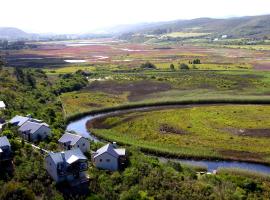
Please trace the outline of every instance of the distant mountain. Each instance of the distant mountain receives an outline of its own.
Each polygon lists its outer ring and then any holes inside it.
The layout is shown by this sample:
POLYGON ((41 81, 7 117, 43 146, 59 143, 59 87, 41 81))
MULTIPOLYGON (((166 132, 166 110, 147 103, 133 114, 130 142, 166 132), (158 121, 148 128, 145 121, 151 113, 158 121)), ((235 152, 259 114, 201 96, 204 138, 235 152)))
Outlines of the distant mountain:
POLYGON ((237 17, 224 19, 202 18, 195 19, 189 20, 180 20, 164 22, 155 23, 139 24, 136 25, 122 26, 118 33, 124 34, 130 32, 136 33, 151 34, 160 34, 174 32, 191 32, 210 33, 214 35, 229 35, 232 37, 240 37, 257 38, 265 36, 270 34, 270 15, 262 15, 264 16, 259 16, 237 17))
POLYGON ((6 39, 10 40, 15 39, 25 39, 31 37, 31 34, 29 34, 17 28, 9 27, 0 27, 0 39, 6 39))

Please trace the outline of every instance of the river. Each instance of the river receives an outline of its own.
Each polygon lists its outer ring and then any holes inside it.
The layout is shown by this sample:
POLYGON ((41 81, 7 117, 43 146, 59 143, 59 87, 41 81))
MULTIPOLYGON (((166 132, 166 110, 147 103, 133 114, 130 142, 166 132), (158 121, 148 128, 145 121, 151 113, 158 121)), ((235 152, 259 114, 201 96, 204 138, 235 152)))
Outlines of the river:
MULTIPOLYGON (((219 169, 220 168, 236 168, 246 170, 250 170, 248 171, 266 174, 270 174, 270 166, 267 165, 248 162, 232 161, 227 160, 221 161, 220 160, 214 161, 204 160, 182 159, 171 159, 160 157, 159 158, 160 161, 165 162, 169 160, 195 166, 200 166, 208 168, 208 172, 212 172, 219 169)), ((143 111, 158 109, 171 108, 177 106, 159 106, 155 107, 149 107, 130 109, 118 111, 109 112, 105 113, 90 115, 81 118, 69 123, 66 129, 68 131, 73 131, 80 135, 81 135, 94 141, 100 141, 100 139, 96 137, 89 132, 86 127, 87 122, 96 118, 102 117, 110 115, 120 114, 128 112, 143 111)))

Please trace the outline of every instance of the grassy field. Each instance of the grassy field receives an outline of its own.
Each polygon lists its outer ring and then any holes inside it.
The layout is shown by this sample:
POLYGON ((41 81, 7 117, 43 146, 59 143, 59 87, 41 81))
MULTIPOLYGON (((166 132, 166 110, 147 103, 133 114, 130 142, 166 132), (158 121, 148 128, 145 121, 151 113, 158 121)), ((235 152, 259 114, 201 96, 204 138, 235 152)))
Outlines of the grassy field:
POLYGON ((180 101, 184 100, 211 99, 232 99, 236 98, 241 99, 267 99, 270 92, 270 74, 264 72, 242 71, 192 71, 160 72, 160 71, 153 71, 134 73, 95 73, 89 77, 89 86, 79 91, 63 94, 61 98, 67 117, 83 112, 117 106, 133 104, 137 104, 180 101))
POLYGON ((137 146, 146 150, 183 157, 193 157, 216 158, 243 160, 270 163, 270 124, 269 120, 270 114, 270 106, 258 105, 221 105, 217 106, 214 105, 210 106, 204 106, 188 107, 140 112, 129 113, 117 116, 113 116, 103 119, 97 120, 87 126, 97 135, 110 140, 137 146))
POLYGON ((197 32, 199 33, 193 32, 171 32, 173 33, 169 33, 162 36, 162 37, 166 37, 179 38, 184 38, 197 37, 209 35, 211 33, 201 33, 197 32))

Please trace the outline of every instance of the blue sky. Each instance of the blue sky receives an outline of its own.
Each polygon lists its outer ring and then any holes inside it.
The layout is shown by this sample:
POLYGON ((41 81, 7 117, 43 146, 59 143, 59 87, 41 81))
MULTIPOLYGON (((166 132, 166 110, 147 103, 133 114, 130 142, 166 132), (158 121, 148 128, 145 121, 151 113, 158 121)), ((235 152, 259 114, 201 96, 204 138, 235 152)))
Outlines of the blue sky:
POLYGON ((0 16, 0 26, 17 27, 29 32, 48 33, 80 33, 87 32, 105 27, 109 27, 120 24, 130 24, 144 22, 148 22, 165 21, 179 19, 189 19, 203 17, 223 18, 237 16, 270 14, 270 0, 181 0, 0 0, 1 9, 0 16))

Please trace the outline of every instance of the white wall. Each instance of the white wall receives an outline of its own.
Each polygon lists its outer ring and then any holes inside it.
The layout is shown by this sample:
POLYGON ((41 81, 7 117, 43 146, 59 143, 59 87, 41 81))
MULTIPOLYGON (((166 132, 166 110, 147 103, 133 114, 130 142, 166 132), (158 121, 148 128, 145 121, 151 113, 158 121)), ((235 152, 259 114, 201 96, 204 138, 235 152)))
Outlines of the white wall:
POLYGON ((113 171, 118 170, 118 159, 107 153, 105 153, 95 158, 94 159, 94 163, 97 168, 105 169, 113 171))
POLYGON ((58 182, 59 181, 58 178, 57 171, 57 167, 53 161, 50 156, 47 156, 45 159, 45 167, 47 171, 54 180, 54 181, 58 182))
POLYGON ((41 137, 41 139, 45 139, 47 137, 51 135, 51 130, 50 128, 46 126, 42 126, 41 128, 37 130, 34 134, 30 134, 32 135, 30 136, 32 141, 34 141, 38 140, 39 137, 37 136, 40 135, 41 137))
POLYGON ((89 151, 90 149, 90 143, 86 138, 82 138, 78 141, 77 142, 73 147, 73 149, 76 148, 80 148, 80 150, 84 153, 89 151))

